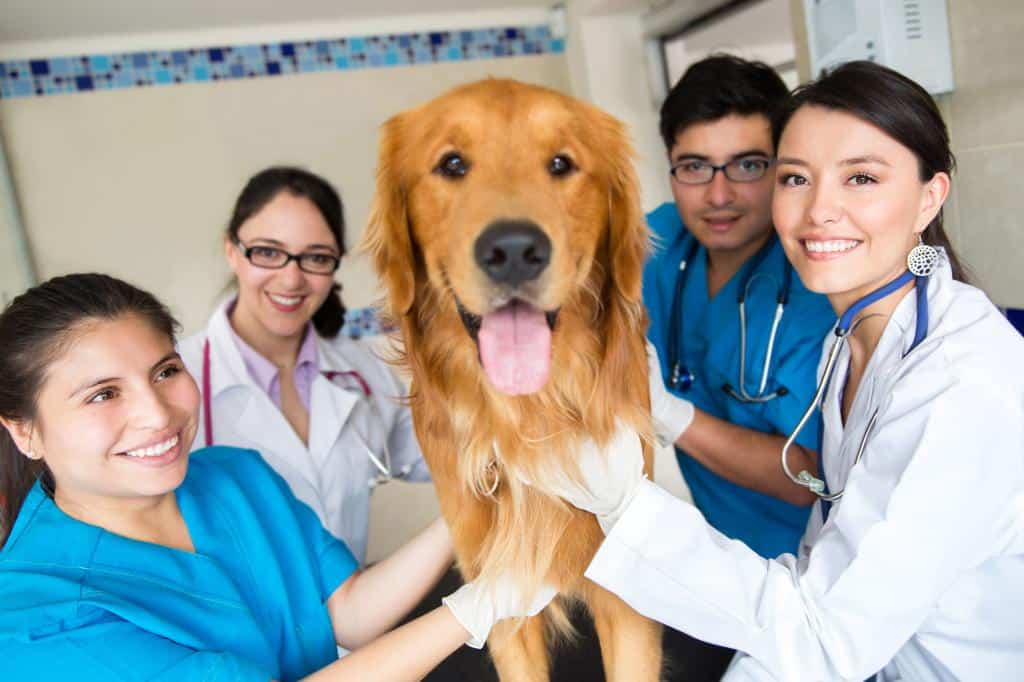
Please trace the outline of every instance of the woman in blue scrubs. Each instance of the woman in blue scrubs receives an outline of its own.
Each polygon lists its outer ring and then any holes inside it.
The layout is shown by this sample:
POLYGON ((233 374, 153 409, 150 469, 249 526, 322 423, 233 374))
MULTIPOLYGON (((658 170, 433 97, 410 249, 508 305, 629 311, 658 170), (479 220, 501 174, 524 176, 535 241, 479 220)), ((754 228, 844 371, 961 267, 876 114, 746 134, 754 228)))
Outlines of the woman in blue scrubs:
POLYGON ((166 308, 149 294, 102 274, 55 278, 15 299, 0 318, 0 449, 0 679, 235 680, 395 680, 418 679, 463 643, 480 647, 496 619, 535 614, 553 594, 544 587, 532 605, 505 579, 471 583, 444 600, 445 606, 385 635, 428 591, 452 560, 447 528, 438 520, 393 556, 361 572, 347 546, 326 532, 313 512, 293 496, 285 482, 253 451, 218 446, 188 454, 197 428, 199 393, 174 348, 174 322, 166 308), (355 651, 337 661, 338 645, 355 651))

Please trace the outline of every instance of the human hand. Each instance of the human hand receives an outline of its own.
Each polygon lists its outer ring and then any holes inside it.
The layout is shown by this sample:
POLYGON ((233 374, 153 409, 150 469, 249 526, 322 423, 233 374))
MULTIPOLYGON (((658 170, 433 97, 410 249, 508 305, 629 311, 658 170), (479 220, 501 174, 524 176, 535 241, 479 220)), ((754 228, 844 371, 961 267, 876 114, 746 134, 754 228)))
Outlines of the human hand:
POLYGON ((557 593, 556 589, 544 583, 529 601, 510 574, 504 573, 492 581, 476 580, 464 585, 455 592, 442 600, 443 604, 448 607, 459 622, 472 635, 466 645, 477 649, 482 648, 492 627, 497 622, 506 618, 534 616, 545 608, 557 593))
POLYGON ((694 416, 694 407, 692 403, 669 392, 665 385, 661 371, 661 365, 654 345, 648 340, 646 344, 649 368, 649 386, 651 409, 656 438, 662 447, 672 445, 692 423, 694 416))
POLYGON ((575 458, 580 476, 571 476, 563 470, 547 468, 538 473, 542 480, 528 480, 520 473, 523 482, 541 491, 564 499, 574 506, 595 515, 603 531, 607 534, 632 500, 645 476, 642 444, 638 434, 633 429, 620 427, 613 436, 610 442, 602 448, 589 439, 582 444, 575 458))

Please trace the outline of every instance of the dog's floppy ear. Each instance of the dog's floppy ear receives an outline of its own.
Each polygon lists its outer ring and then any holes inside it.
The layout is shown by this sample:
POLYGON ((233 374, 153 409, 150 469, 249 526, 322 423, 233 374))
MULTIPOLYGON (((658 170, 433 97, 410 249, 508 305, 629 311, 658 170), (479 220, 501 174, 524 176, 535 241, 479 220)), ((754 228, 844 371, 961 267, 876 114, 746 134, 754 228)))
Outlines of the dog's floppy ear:
POLYGON ((388 120, 382 127, 379 150, 375 192, 371 205, 369 222, 363 241, 362 249, 371 254, 376 271, 386 288, 389 312, 396 318, 407 314, 412 306, 415 293, 414 258, 406 202, 406 195, 400 175, 401 135, 403 127, 403 117, 399 115, 388 120))
POLYGON ((643 269, 649 246, 649 233, 640 203, 640 189, 633 163, 634 152, 623 124, 602 112, 603 124, 597 129, 602 131, 600 142, 606 156, 609 191, 609 226, 610 274, 617 292, 630 303, 641 301, 643 269))

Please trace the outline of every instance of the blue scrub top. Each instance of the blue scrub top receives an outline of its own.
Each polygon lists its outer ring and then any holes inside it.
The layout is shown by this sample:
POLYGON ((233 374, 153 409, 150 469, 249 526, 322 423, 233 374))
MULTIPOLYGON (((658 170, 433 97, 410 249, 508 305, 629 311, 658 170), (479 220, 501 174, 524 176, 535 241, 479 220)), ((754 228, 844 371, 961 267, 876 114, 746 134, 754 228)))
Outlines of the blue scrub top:
MULTIPOLYGON (((723 384, 739 385, 740 325, 737 302, 740 273, 733 277, 710 301, 707 295, 706 250, 701 245, 687 268, 681 315, 683 362, 696 377, 689 391, 670 391, 693 402, 697 408, 736 425, 771 434, 789 435, 813 398, 823 339, 837 319, 826 297, 808 291, 793 272, 790 295, 776 336, 766 393, 785 387, 788 393, 765 403, 746 403, 732 397, 722 389, 723 384)), ((729 537, 740 539, 766 559, 797 550, 810 510, 740 486, 717 475, 677 448, 677 460, 696 504, 710 524, 729 537)), ((649 337, 659 352, 664 377, 669 377, 668 334, 679 263, 695 239, 684 226, 674 203, 666 203, 646 216, 655 236, 655 251, 645 268, 642 294, 650 317, 649 337)), ((746 388, 752 395, 758 390, 779 289, 783 284, 785 253, 776 239, 752 276, 746 304, 747 327, 746 388)), ((820 440, 820 416, 816 413, 797 439, 799 445, 818 451, 820 440)))
POLYGON ((293 496, 286 483, 253 451, 214 446, 192 453, 186 478, 175 494, 195 547, 195 554, 126 538, 74 519, 62 512, 37 482, 28 495, 0 555, 0 680, 292 680, 313 673, 338 657, 325 601, 357 569, 357 563, 346 546, 323 529, 315 514, 293 496))

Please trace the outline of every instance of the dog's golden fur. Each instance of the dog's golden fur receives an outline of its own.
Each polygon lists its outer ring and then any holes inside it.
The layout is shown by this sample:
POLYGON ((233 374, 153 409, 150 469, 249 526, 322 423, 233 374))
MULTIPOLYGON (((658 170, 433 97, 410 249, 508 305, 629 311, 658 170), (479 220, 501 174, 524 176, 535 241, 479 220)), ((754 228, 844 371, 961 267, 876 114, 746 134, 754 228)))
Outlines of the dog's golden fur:
MULTIPOLYGON (((606 443, 619 421, 648 436, 650 427, 641 280, 648 241, 628 139, 622 124, 597 109, 553 91, 508 80, 490 79, 464 86, 389 120, 383 127, 374 200, 365 245, 386 288, 385 311, 402 331, 401 361, 412 374, 411 403, 417 433, 451 531, 460 570, 469 579, 509 572, 528 590, 543 581, 556 585, 565 599, 581 599, 593 614, 609 679, 634 682, 659 679, 661 653, 660 627, 637 615, 618 598, 581 577, 603 537, 593 517, 520 482, 543 474, 541 464, 578 473, 571 455, 585 436, 606 443), (483 371, 474 340, 461 320, 455 297, 472 314, 488 313, 490 282, 474 261, 473 241, 493 220, 528 220, 540 227, 551 241, 551 260, 533 291, 536 307, 558 313, 551 341, 551 371, 545 386, 536 394, 509 396, 494 389, 483 371), (469 169, 463 178, 446 177, 436 169, 451 152, 459 152, 469 169), (557 154, 571 158, 576 169, 564 176, 551 173, 548 165, 557 154)), ((547 649, 552 637, 571 630, 557 601, 538 617, 497 628, 490 642, 502 680, 546 680, 548 674, 547 649)), ((647 438, 644 450, 650 475, 651 449, 647 438)))

